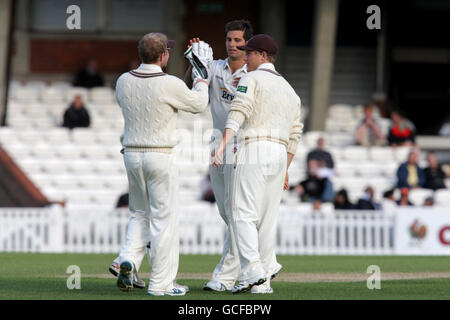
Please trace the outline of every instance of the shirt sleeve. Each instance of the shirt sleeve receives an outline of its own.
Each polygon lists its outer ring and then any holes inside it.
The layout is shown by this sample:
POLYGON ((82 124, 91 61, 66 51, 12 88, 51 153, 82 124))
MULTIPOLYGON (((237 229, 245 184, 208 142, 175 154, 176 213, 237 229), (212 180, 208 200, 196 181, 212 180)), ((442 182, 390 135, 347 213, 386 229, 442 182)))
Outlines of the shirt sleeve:
POLYGON ((208 84, 202 81, 198 81, 193 87, 192 89, 189 89, 185 83, 181 80, 173 76, 169 85, 170 86, 166 92, 166 94, 160 98, 160 102, 166 103, 170 105, 176 109, 181 110, 192 113, 201 113, 206 109, 208 102, 209 95, 208 94, 208 84))
POLYGON ((235 97, 232 102, 225 127, 225 128, 229 128, 236 132, 237 132, 242 125, 244 121, 250 117, 253 112, 256 102, 257 83, 255 79, 248 75, 244 75, 239 82, 238 86, 236 90, 235 97))
POLYGON ((303 130, 303 125, 300 121, 301 107, 301 101, 299 98, 297 112, 295 116, 294 122, 289 136, 289 141, 287 149, 287 152, 295 155, 297 147, 298 144, 301 139, 303 130))

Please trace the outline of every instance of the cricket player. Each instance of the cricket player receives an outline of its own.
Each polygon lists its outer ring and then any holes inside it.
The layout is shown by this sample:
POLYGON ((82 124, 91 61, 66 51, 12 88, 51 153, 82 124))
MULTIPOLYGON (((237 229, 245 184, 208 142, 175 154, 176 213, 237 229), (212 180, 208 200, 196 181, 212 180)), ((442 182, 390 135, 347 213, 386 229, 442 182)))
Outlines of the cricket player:
MULTIPOLYGON (((216 148, 222 138, 228 113, 236 91, 237 84, 242 76, 247 73, 245 51, 240 50, 236 47, 244 45, 253 35, 253 28, 248 20, 235 20, 227 23, 225 27, 226 37, 225 43, 228 57, 223 60, 214 60, 211 67, 209 94, 210 105, 213 123, 214 133, 212 137, 212 149, 216 148)), ((228 196, 230 175, 233 174, 232 164, 230 160, 226 165, 217 168, 210 165, 210 175, 213 192, 216 200, 220 216, 227 225, 225 238, 221 258, 213 272, 211 280, 204 285, 204 290, 213 291, 222 291, 231 290, 239 276, 240 268, 240 263, 230 220, 231 214, 228 203, 228 196)), ((227 146, 228 158, 232 161, 235 144, 231 141, 227 146)), ((191 67, 186 73, 185 80, 189 85, 191 67)), ((201 40, 199 38, 195 38, 190 41, 191 45, 201 40)))
MULTIPOLYGON (((129 291, 133 286, 134 275, 139 269, 147 248, 148 259, 151 267, 148 294, 159 296, 164 295, 175 296, 184 295, 188 290, 186 286, 177 285, 175 281, 179 260, 179 243, 177 197, 178 193, 178 172, 175 164, 173 149, 176 144, 175 133, 178 110, 194 113, 202 113, 208 105, 208 82, 197 72, 193 72, 194 83, 191 91, 181 79, 162 72, 162 68, 166 67, 170 56, 169 50, 174 47, 174 41, 168 40, 166 35, 159 33, 150 33, 143 36, 139 42, 138 51, 142 63, 139 68, 123 74, 119 78, 116 85, 116 97, 123 114, 125 125, 124 132, 121 138, 124 149, 124 161, 128 176, 130 217, 127 228, 126 241, 120 251, 120 263, 117 284, 122 291, 129 291)), ((196 47, 197 60, 206 65, 212 62, 212 49, 202 51, 208 56, 200 56, 196 47)))
POLYGON ((213 166, 218 169, 224 162, 223 157, 227 143, 232 140, 238 131, 242 127, 238 136, 239 146, 236 157, 236 168, 232 177, 230 199, 232 225, 234 229, 241 267, 239 284, 233 287, 232 292, 237 293, 251 290, 255 293, 273 293, 269 280, 282 268, 276 259, 275 251, 277 219, 282 192, 285 182, 287 170, 296 152, 297 145, 300 139, 303 126, 300 120, 301 101, 289 83, 275 70, 274 63, 278 49, 276 43, 269 35, 259 34, 249 39, 246 45, 237 48, 246 52, 248 73, 241 78, 227 118, 223 138, 213 155, 213 166))

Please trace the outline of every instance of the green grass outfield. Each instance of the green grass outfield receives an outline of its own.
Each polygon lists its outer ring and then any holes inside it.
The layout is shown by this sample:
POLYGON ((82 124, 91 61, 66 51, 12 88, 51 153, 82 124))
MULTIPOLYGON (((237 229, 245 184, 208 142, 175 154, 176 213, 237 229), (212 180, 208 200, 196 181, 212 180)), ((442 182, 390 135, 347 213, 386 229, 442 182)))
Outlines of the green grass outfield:
MULTIPOLYGON (((115 279, 108 275, 107 268, 115 256, 110 254, 52 254, 0 253, 0 299, 87 299, 91 300, 110 299, 170 299, 193 300, 210 300, 217 299, 238 300, 242 299, 251 300, 277 299, 288 300, 359 299, 450 299, 450 276, 431 279, 383 280, 383 273, 450 273, 450 257, 412 257, 390 256, 278 256, 279 261, 284 267, 277 279, 271 283, 275 292, 271 295, 257 295, 249 293, 234 295, 228 292, 223 293, 207 292, 202 290, 203 283, 208 279, 204 276, 193 280, 192 273, 211 273, 220 256, 206 255, 181 255, 179 273, 190 274, 190 278, 179 278, 178 283, 189 285, 190 291, 185 297, 153 297, 146 295, 146 289, 136 289, 129 293, 122 292, 117 289, 115 279), (366 274, 368 265, 378 265, 381 270, 381 290, 369 290, 366 285, 366 281, 338 282, 301 282, 281 281, 284 275, 298 273, 308 273, 312 275, 319 273, 353 273, 366 274), (66 285, 67 277, 66 270, 69 265, 79 265, 82 274, 80 290, 69 290, 66 285)), ((145 275, 149 270, 146 258, 140 273, 145 275)))

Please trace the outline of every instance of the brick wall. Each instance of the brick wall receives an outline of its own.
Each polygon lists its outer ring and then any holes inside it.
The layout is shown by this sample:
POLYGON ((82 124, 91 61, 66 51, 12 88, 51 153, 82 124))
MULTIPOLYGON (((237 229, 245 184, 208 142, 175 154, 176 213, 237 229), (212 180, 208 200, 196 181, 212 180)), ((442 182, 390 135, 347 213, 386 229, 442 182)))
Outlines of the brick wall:
POLYGON ((137 52, 137 41, 92 40, 76 40, 54 39, 32 39, 30 42, 30 73, 74 73, 82 67, 88 58, 95 58, 98 63, 99 71, 106 73, 120 73, 127 69, 128 63, 132 60, 139 60, 137 52))

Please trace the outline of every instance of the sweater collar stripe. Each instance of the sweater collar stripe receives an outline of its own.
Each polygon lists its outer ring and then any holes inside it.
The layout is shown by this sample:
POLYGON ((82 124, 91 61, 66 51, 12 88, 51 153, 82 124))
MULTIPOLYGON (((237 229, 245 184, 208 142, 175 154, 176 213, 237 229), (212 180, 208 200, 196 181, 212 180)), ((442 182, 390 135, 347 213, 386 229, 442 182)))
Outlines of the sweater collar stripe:
POLYGON ((132 70, 133 71, 129 71, 130 74, 137 77, 142 78, 148 78, 162 76, 166 75, 167 74, 163 72, 149 73, 143 73, 132 70))

